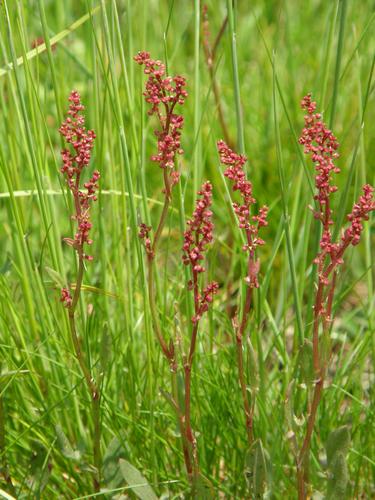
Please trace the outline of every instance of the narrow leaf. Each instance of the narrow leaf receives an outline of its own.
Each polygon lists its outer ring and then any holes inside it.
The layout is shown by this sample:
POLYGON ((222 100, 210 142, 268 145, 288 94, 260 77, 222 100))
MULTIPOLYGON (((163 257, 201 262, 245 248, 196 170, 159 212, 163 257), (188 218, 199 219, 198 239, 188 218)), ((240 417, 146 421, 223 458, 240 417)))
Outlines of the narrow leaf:
MULTIPOLYGON (((248 360, 248 364, 249 384, 253 392, 257 391, 259 387, 259 378, 258 363, 255 351, 249 338, 248 337, 247 344, 248 360)), ((252 398, 255 397, 252 393, 252 398)))
POLYGON ((327 499, 345 498, 348 481, 348 469, 346 461, 346 457, 350 444, 350 432, 348 426, 342 426, 330 433, 326 446, 327 458, 328 474, 327 499))
POLYGON ((348 471, 345 454, 339 452, 335 454, 333 461, 332 460, 329 472, 328 484, 327 493, 327 500, 344 499, 346 498, 346 494, 348 481, 348 471))
POLYGON ((60 425, 57 425, 55 429, 56 430, 57 440, 58 444, 63 455, 68 458, 75 460, 80 460, 81 456, 80 452, 78 450, 74 450, 69 441, 67 437, 64 433, 60 425))
POLYGON ((51 268, 47 266, 46 265, 44 269, 53 282, 57 287, 62 288, 66 286, 65 280, 62 277, 58 272, 51 268))
POLYGON ((299 351, 299 361, 301 377, 302 381, 307 385, 311 385, 313 382, 315 377, 313 363, 313 352, 312 341, 305 339, 299 351))
POLYGON ((149 484, 142 474, 132 465, 124 459, 119 459, 120 468, 121 472, 124 478, 135 494, 142 500, 157 500, 157 497, 149 484))
POLYGON ((246 457, 246 465, 245 474, 252 498, 263 498, 263 496, 266 484, 266 476, 267 470, 265 453, 260 439, 256 439, 248 451, 246 457))
POLYGON ((215 498, 215 491, 211 482, 205 477, 199 473, 194 486, 192 497, 196 499, 203 500, 209 500, 215 498))
POLYGON ((334 460, 337 453, 347 454, 350 444, 350 434, 348 426, 342 426, 337 429, 331 432, 327 440, 326 448, 327 456, 327 462, 329 468, 331 463, 334 460))
POLYGON ((103 328, 100 349, 100 368, 101 372, 104 372, 107 364, 110 359, 111 354, 112 350, 112 340, 108 330, 108 326, 106 323, 103 328))
POLYGON ((122 443, 118 437, 114 437, 109 443, 104 455, 103 460, 103 478, 106 486, 110 489, 114 489, 119 487, 123 485, 124 481, 123 476, 121 472, 119 463, 120 459, 124 459, 126 455, 126 451, 122 443))

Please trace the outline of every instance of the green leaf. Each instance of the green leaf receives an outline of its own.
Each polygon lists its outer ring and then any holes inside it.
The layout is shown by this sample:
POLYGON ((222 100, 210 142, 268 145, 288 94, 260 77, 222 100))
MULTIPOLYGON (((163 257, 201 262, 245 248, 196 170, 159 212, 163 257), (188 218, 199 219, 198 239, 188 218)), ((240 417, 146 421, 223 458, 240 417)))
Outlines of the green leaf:
POLYGON ((333 500, 338 499, 342 499, 346 498, 347 487, 348 481, 348 469, 345 455, 341 452, 337 452, 331 462, 329 473, 327 493, 327 500, 331 499, 333 500))
POLYGON ((9 256, 8 255, 5 261, 1 267, 0 270, 0 274, 3 275, 7 273, 11 268, 12 266, 12 262, 9 256))
POLYGON ((74 450, 69 441, 67 437, 64 433, 60 425, 56 425, 56 429, 55 427, 57 438, 57 442, 61 451, 64 456, 73 460, 80 460, 81 456, 81 454, 78 450, 74 450))
POLYGON ((350 432, 348 426, 342 426, 330 433, 326 445, 328 474, 327 499, 345 498, 348 481, 348 469, 346 461, 346 457, 350 444, 350 432))
POLYGON ((331 432, 327 440, 326 448, 327 458, 327 464, 329 468, 334 459, 337 453, 341 453, 346 457, 350 444, 350 436, 349 427, 345 425, 338 428, 331 432))
POLYGON ((251 495, 252 498, 263 498, 263 496, 266 484, 267 469, 266 464, 266 456, 260 439, 256 439, 249 449, 246 455, 246 463, 245 474, 251 495))
POLYGON ((109 333, 108 326, 106 323, 103 328, 100 349, 100 370, 103 374, 104 372, 107 364, 110 358, 112 350, 112 339, 109 333))
POLYGON ((294 455, 296 456, 298 452, 296 441, 296 418, 294 412, 294 396, 296 384, 296 380, 292 379, 288 386, 286 395, 285 404, 285 416, 288 428, 286 436, 290 441, 294 455))
POLYGON ((53 282, 57 287, 62 288, 66 286, 65 280, 62 277, 58 272, 51 268, 47 266, 46 265, 44 269, 53 282))
POLYGON ((199 500, 207 500, 215 498, 215 491, 212 484, 206 477, 199 473, 196 478, 195 481, 192 493, 193 498, 199 500))
POLYGON ((248 366, 249 384, 252 390, 252 391, 256 392, 259 387, 259 377, 258 364, 257 357, 249 337, 247 343, 248 362, 248 366))
POLYGON ((119 487, 123 485, 124 481, 123 476, 121 472, 119 463, 120 459, 124 459, 127 454, 123 444, 118 437, 114 437, 109 443, 104 455, 103 460, 103 478, 106 485, 109 489, 114 489, 119 487))
POLYGON ((48 451, 44 445, 44 444, 36 440, 32 440, 32 456, 30 462, 30 470, 31 476, 28 481, 31 489, 33 491, 36 493, 42 493, 46 486, 48 482, 50 475, 50 470, 47 459, 48 457, 48 451))
POLYGON ((149 484, 142 474, 132 465, 124 459, 119 459, 120 468, 121 472, 124 478, 135 494, 142 500, 156 500, 158 498, 149 484))

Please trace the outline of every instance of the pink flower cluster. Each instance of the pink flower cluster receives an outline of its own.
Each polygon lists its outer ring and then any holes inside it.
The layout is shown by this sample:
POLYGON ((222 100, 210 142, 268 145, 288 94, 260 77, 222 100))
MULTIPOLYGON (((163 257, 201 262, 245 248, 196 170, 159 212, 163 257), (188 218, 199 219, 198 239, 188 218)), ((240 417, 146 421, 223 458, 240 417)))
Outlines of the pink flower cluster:
POLYGON ((340 169, 333 163, 339 156, 337 150, 339 145, 336 138, 322 120, 322 114, 315 113, 316 104, 311 98, 310 93, 301 100, 301 108, 308 112, 305 118, 305 126, 298 141, 304 146, 304 152, 310 156, 315 165, 316 173, 315 184, 318 191, 314 198, 319 203, 319 210, 314 210, 314 217, 322 222, 323 230, 320 245, 321 251, 313 262, 318 263, 319 278, 322 283, 328 285, 328 276, 336 266, 343 263, 342 257, 346 248, 351 244, 355 245, 359 243, 361 233, 363 229, 362 221, 368 220, 370 211, 375 210, 375 203, 373 199, 374 189, 369 185, 363 185, 363 193, 347 218, 351 223, 342 236, 340 244, 333 242, 330 228, 333 224, 332 215, 332 210, 330 206, 330 195, 337 190, 337 186, 333 185, 331 177, 332 173, 339 173, 340 169), (330 260, 325 268, 325 262, 328 255, 330 260))
POLYGON ((66 287, 62 288, 61 293, 60 301, 64 304, 64 306, 68 308, 71 306, 72 302, 72 297, 70 292, 66 287))
POLYGON ((356 246, 359 242, 361 233, 363 229, 362 221, 368 220, 370 211, 375 210, 374 189, 371 185, 367 184, 362 187, 363 195, 359 198, 358 202, 354 204, 352 211, 347 217, 347 218, 351 223, 349 227, 345 231, 342 237, 342 245, 349 241, 351 245, 356 246))
POLYGON ((158 153, 151 157, 152 161, 157 162, 162 169, 171 169, 171 182, 172 186, 178 182, 179 178, 178 172, 174 170, 176 155, 184 153, 181 147, 181 131, 184 121, 183 116, 173 112, 176 104, 183 105, 188 94, 185 89, 186 83, 185 79, 181 76, 170 77, 165 75, 165 66, 160 60, 153 60, 148 52, 140 52, 133 58, 137 63, 145 66, 144 72, 148 77, 145 88, 144 94, 146 102, 150 104, 152 108, 147 112, 151 115, 156 115, 159 121, 161 129, 155 131, 158 141, 158 153))
POLYGON ((335 246, 332 242, 330 227, 333 223, 332 218, 332 210, 329 204, 329 195, 337 190, 337 186, 333 185, 331 177, 332 173, 339 173, 340 169, 334 164, 334 160, 339 157, 337 150, 339 145, 336 138, 322 120, 322 115, 319 113, 315 113, 316 108, 316 104, 311 98, 311 94, 307 94, 301 101, 301 107, 309 113, 305 117, 305 126, 299 139, 299 143, 304 146, 304 152, 309 155, 314 163, 317 174, 315 177, 315 184, 318 191, 314 198, 319 204, 319 210, 314 210, 314 217, 322 221, 323 227, 323 235, 321 241, 321 247, 323 255, 327 253, 333 254, 336 250, 335 246))
POLYGON ((212 186, 210 182, 205 182, 198 193, 201 198, 197 199, 196 206, 191 219, 187 221, 188 228, 184 233, 183 255, 182 260, 185 265, 190 265, 193 273, 193 279, 189 284, 190 289, 194 291, 195 310, 195 314, 192 319, 192 323, 197 323, 201 317, 203 313, 207 311, 209 306, 218 290, 218 283, 212 282, 199 293, 198 288, 198 274, 204 272, 205 270, 201 263, 204 259, 204 254, 207 246, 213 239, 212 233, 213 229, 211 205, 212 203, 212 186))
POLYGON ((89 164, 95 136, 94 130, 86 130, 84 117, 81 113, 84 109, 77 91, 72 91, 69 97, 70 102, 68 116, 59 129, 60 134, 65 138, 66 142, 72 146, 72 151, 69 149, 64 149, 61 153, 63 164, 61 171, 66 177, 67 184, 72 193, 75 204, 75 214, 71 217, 77 221, 77 231, 73 239, 69 238, 64 239, 65 242, 76 249, 86 260, 92 260, 92 257, 83 253, 83 245, 92 243, 89 234, 92 225, 90 221, 90 202, 98 200, 96 194, 98 187, 98 183, 100 176, 99 172, 95 170, 89 182, 84 183, 85 190, 80 189, 80 184, 82 172, 85 166, 89 164))
MULTIPOLYGON (((91 152, 94 144, 95 134, 93 130, 87 130, 85 127, 85 117, 81 114, 85 107, 81 103, 80 96, 77 91, 72 91, 69 97, 69 106, 68 115, 66 119, 62 124, 59 131, 66 141, 70 148, 63 149, 61 153, 63 164, 60 171, 64 174, 68 186, 73 196, 75 209, 75 213, 71 218, 77 221, 77 230, 73 238, 64 238, 65 242, 76 250, 80 259, 92 260, 93 256, 87 255, 84 251, 84 244, 92 245, 92 241, 89 236, 92 225, 90 218, 90 203, 97 200, 96 193, 98 189, 98 182, 100 178, 100 172, 94 171, 91 178, 83 185, 85 189, 81 189, 81 178, 83 170, 89 163, 91 158, 91 152)), ((70 307, 72 300, 69 290, 64 288, 61 293, 61 300, 66 307, 70 307)))
MULTIPOLYGON (((247 160, 246 156, 237 154, 229 148, 225 142, 221 140, 217 144, 221 164, 227 167, 223 175, 233 182, 233 191, 239 191, 242 200, 241 204, 234 202, 232 204, 238 219, 240 229, 244 229, 246 234, 247 243, 243 246, 243 250, 249 252, 250 257, 254 257, 255 249, 259 246, 264 245, 265 241, 258 236, 259 229, 268 225, 267 219, 268 207, 266 206, 261 207, 258 214, 251 216, 251 206, 256 203, 253 193, 252 183, 246 178, 246 174, 244 170, 244 166, 247 160)), ((248 276, 245 281, 252 287, 259 287, 258 282, 256 277, 257 267, 254 263, 250 267, 248 276)))
POLYGON ((196 206, 191 219, 187 221, 189 229, 184 232, 183 257, 183 261, 185 265, 191 265, 194 272, 200 273, 205 271, 204 267, 199 264, 204 258, 204 252, 207 244, 211 242, 213 237, 212 234, 213 227, 212 218, 212 212, 210 208, 212 201, 212 186, 210 182, 207 182, 202 185, 201 190, 197 193, 202 197, 196 201, 196 206))
POLYGON ((151 239, 149 235, 151 231, 151 226, 147 226, 144 222, 139 225, 139 230, 138 237, 142 240, 143 240, 146 251, 148 255, 153 256, 153 253, 151 239))

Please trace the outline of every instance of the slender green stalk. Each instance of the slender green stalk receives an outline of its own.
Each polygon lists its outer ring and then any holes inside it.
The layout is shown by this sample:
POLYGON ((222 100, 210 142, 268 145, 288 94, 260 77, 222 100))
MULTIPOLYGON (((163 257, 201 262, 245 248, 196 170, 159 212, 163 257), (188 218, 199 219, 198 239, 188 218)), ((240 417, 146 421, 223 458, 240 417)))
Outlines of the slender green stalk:
POLYGON ((253 431, 253 418, 255 406, 255 395, 252 393, 252 404, 250 407, 248 396, 247 387, 244 369, 243 351, 244 349, 243 340, 250 311, 252 294, 252 288, 247 287, 246 294, 245 304, 243 308, 241 321, 237 328, 236 335, 237 362, 238 366, 238 373, 244 409, 248 441, 248 445, 251 446, 254 438, 253 431))
POLYGON ((6 421, 4 410, 4 405, 3 396, 4 395, 0 394, 0 444, 1 464, 1 468, 0 473, 9 490, 14 496, 15 490, 9 470, 8 464, 7 457, 5 453, 5 419, 6 421))
POLYGON ((78 337, 76 323, 76 311, 81 292, 84 269, 84 258, 81 251, 78 256, 79 261, 75 289, 71 304, 68 309, 69 322, 72 341, 75 354, 83 375, 89 392, 91 397, 92 415, 94 427, 93 438, 93 450, 95 471, 94 480, 94 492, 100 492, 102 459, 101 452, 101 436, 100 409, 101 391, 86 360, 81 348, 80 341, 78 337))
POLYGON ((241 154, 245 154, 244 132, 240 88, 237 49, 237 38, 235 22, 235 7, 232 6, 237 4, 231 0, 227 0, 227 8, 229 25, 229 29, 231 40, 231 50, 232 68, 234 87, 234 95, 236 110, 237 132, 237 149, 241 154))
POLYGON ((201 107, 200 82, 200 31, 201 27, 200 20, 200 16, 201 2, 198 0, 194 0, 194 145, 193 168, 193 193, 197 192, 199 183, 200 169, 201 141, 200 137, 201 107))
POLYGON ((340 77, 341 64, 342 58, 343 48, 345 37, 345 27, 347 7, 347 0, 340 0, 340 17, 339 36, 338 40, 336 58, 333 89, 332 102, 329 126, 332 130, 334 123, 335 118, 337 101, 338 93, 338 88, 340 77))
POLYGON ((281 195, 285 234, 289 266, 291 277, 292 288, 296 318, 297 334, 295 340, 295 348, 298 344, 302 345, 304 337, 304 332, 298 288, 293 244, 290 232, 290 223, 288 209, 288 197, 285 186, 285 177, 281 149, 281 143, 279 131, 276 100, 276 70, 274 66, 273 105, 276 145, 279 179, 281 191, 281 195))

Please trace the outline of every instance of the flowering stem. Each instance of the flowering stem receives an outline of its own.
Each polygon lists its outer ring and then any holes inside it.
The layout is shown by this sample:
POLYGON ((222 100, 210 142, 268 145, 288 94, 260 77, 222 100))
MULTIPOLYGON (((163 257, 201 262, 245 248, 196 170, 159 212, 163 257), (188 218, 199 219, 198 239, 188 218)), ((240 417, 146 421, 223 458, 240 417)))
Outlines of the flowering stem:
MULTIPOLYGON (((186 82, 181 76, 171 77, 165 77, 165 65, 159 61, 152 60, 147 52, 141 52, 134 58, 138 63, 145 66, 145 74, 149 75, 144 93, 146 100, 152 107, 149 113, 156 115, 161 129, 155 131, 158 141, 158 153, 150 158, 156 162, 163 171, 164 195, 164 205, 152 240, 149 234, 152 228, 141 223, 139 236, 144 241, 147 257, 148 280, 147 281, 149 302, 154 330, 162 351, 169 364, 171 372, 172 398, 168 398, 176 414, 181 436, 183 454, 188 478, 194 488, 194 478, 197 472, 197 464, 195 446, 195 439, 191 428, 190 417, 190 378, 198 325, 194 325, 188 359, 184 360, 185 402, 185 408, 181 408, 177 385, 177 366, 174 343, 172 339, 167 342, 160 325, 159 316, 156 304, 155 273, 154 265, 161 236, 165 226, 172 197, 172 189, 179 181, 179 174, 176 168, 175 157, 183 152, 180 146, 180 131, 183 125, 183 117, 174 113, 176 104, 183 104, 187 94, 184 88, 186 82)), ((195 292, 197 293, 197 273, 194 274, 195 292)), ((198 314, 199 299, 196 294, 196 313, 198 314)))
POLYGON ((164 203, 162 211, 158 225, 155 234, 153 241, 152 250, 153 254, 155 254, 158 242, 162 233, 166 221, 171 200, 171 193, 169 181, 166 171, 164 171, 164 181, 165 189, 164 187, 165 194, 164 203))
POLYGON ((92 417, 94 426, 93 445, 94 465, 96 469, 94 480, 94 491, 99 493, 100 489, 101 453, 100 444, 101 436, 100 413, 100 397, 101 399, 100 389, 95 380, 84 358, 80 345, 77 333, 75 317, 76 308, 79 298, 82 284, 84 268, 84 266, 82 255, 79 259, 79 263, 76 286, 71 306, 68 309, 69 322, 72 341, 73 343, 75 354, 83 374, 91 397, 92 413, 92 417))
POLYGON ((224 141, 219 141, 217 145, 221 163, 227 167, 223 174, 233 182, 232 191, 239 191, 242 203, 231 202, 237 216, 239 228, 245 231, 246 243, 243 247, 243 251, 247 252, 248 256, 247 261, 247 274, 245 281, 247 286, 243 308, 241 321, 239 325, 236 317, 233 323, 235 325, 238 374, 242 397, 245 417, 247 437, 249 446, 253 443, 254 438, 253 431, 253 418, 255 406, 255 395, 252 393, 251 406, 249 403, 244 369, 243 350, 243 342, 246 326, 248 322, 251 305, 253 288, 259 288, 258 276, 260 264, 256 257, 255 251, 258 246, 262 246, 265 242, 259 237, 259 229, 268 225, 267 220, 268 207, 263 206, 256 215, 251 215, 252 206, 256 203, 253 193, 253 187, 251 182, 247 179, 244 167, 247 160, 246 156, 238 154, 231 150, 224 141))
MULTIPOLYGON (((191 447, 191 452, 195 478, 197 476, 199 469, 196 442, 191 425, 191 374, 198 330, 199 322, 197 320, 194 324, 191 336, 189 354, 184 364, 185 380, 184 379, 185 391, 185 417, 186 437, 190 447, 191 447)), ((198 273, 193 270, 193 281, 194 303, 194 308, 196 317, 199 313, 199 301, 198 278, 198 273)))
POLYGON ((333 275, 329 290, 327 296, 326 310, 322 318, 323 298, 323 282, 319 281, 314 310, 313 343, 313 361, 315 376, 316 378, 312 403, 310 408, 305 437, 297 460, 297 478, 299 499, 303 499, 306 497, 305 492, 305 483, 307 482, 309 465, 309 452, 313 430, 315 425, 317 411, 323 392, 326 369, 328 358, 323 358, 319 352, 319 336, 318 334, 320 319, 322 319, 323 327, 323 331, 322 335, 329 335, 333 301, 337 272, 335 271, 333 275))
POLYGON ((179 400, 178 394, 177 379, 177 373, 176 369, 171 371, 172 383, 172 391, 174 400, 174 406, 178 419, 184 458, 186 470, 189 478, 191 477, 192 473, 192 466, 190 457, 189 444, 187 440, 186 434, 186 430, 185 419, 182 411, 178 402, 179 400))
POLYGON ((77 223, 77 230, 73 238, 65 238, 64 241, 76 251, 78 258, 78 267, 75 290, 72 298, 69 289, 63 288, 61 294, 61 299, 68 311, 70 332, 75 354, 85 380, 87 388, 91 398, 91 407, 93 426, 93 454, 95 470, 94 481, 94 491, 99 493, 101 478, 101 451, 100 446, 101 436, 100 413, 100 401, 101 397, 100 384, 96 382, 90 367, 83 354, 77 332, 76 321, 76 312, 81 292, 84 270, 84 260, 91 261, 92 257, 85 254, 84 246, 92 243, 89 234, 92 225, 90 219, 90 203, 97 200, 96 193, 100 173, 96 170, 89 181, 84 184, 85 191, 80 186, 83 169, 89 164, 95 136, 94 130, 86 130, 84 117, 81 113, 84 109, 77 91, 72 91, 69 98, 70 105, 67 117, 59 129, 60 133, 65 139, 70 148, 64 149, 61 153, 63 161, 61 172, 65 175, 67 183, 73 197, 75 212, 72 217, 77 223))
POLYGON ((252 404, 252 408, 250 408, 247 392, 244 369, 243 352, 243 341, 244 333, 248 320, 251 305, 252 293, 252 288, 247 287, 245 299, 245 303, 242 315, 242 319, 239 327, 236 333, 236 345, 237 353, 238 373, 242 396, 245 416, 248 441, 249 447, 253 441, 253 416, 254 404, 252 404))
POLYGON ((305 125, 299 141, 304 147, 304 152, 310 155, 316 169, 315 185, 318 193, 313 197, 319 203, 319 209, 314 211, 314 217, 322 223, 322 235, 320 241, 320 251, 314 261, 318 266, 318 285, 315 299, 313 325, 313 363, 315 378, 315 383, 311 406, 308 405, 308 416, 305 436, 300 450, 296 460, 298 498, 302 500, 306 499, 306 486, 308 482, 309 462, 309 452, 319 404, 322 397, 328 361, 330 356, 329 337, 332 320, 332 308, 337 275, 337 267, 343 264, 343 256, 349 245, 356 246, 359 242, 364 220, 368 220, 370 212, 375 209, 375 202, 373 198, 374 187, 367 185, 363 185, 363 194, 354 205, 352 211, 347 217, 350 222, 349 227, 343 232, 340 243, 335 242, 330 229, 333 224, 330 195, 338 190, 332 183, 332 173, 339 173, 340 169, 335 164, 334 160, 339 156, 337 152, 338 143, 336 138, 323 122, 321 113, 315 113, 316 105, 309 94, 302 99, 301 106, 308 112, 305 116, 305 125), (322 349, 319 344, 319 334, 320 324, 323 341, 322 349))
POLYGON ((196 440, 191 423, 191 376, 200 321, 203 315, 208 309, 218 289, 218 284, 214 281, 201 290, 199 283, 199 274, 206 272, 202 264, 207 244, 212 241, 212 230, 213 230, 211 205, 212 201, 212 184, 205 182, 198 193, 201 197, 197 199, 192 218, 187 221, 187 228, 184 233, 183 256, 183 263, 190 267, 192 278, 188 285, 190 290, 193 291, 194 315, 191 319, 193 326, 189 346, 188 354, 183 356, 185 398, 184 411, 184 422, 185 434, 190 457, 191 468, 188 474, 192 489, 192 497, 195 498, 197 482, 199 474, 199 466, 196 440))
POLYGON ((161 331, 156 304, 155 295, 156 293, 154 283, 154 256, 149 253, 147 257, 148 271, 148 292, 150 309, 155 332, 159 343, 164 355, 171 364, 171 361, 169 349, 161 331))

